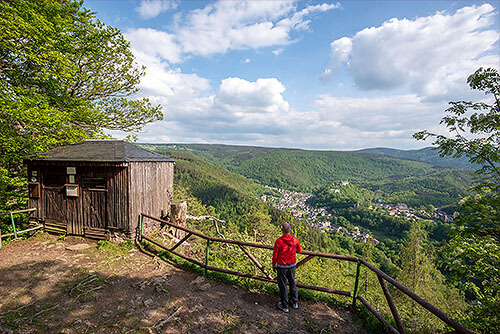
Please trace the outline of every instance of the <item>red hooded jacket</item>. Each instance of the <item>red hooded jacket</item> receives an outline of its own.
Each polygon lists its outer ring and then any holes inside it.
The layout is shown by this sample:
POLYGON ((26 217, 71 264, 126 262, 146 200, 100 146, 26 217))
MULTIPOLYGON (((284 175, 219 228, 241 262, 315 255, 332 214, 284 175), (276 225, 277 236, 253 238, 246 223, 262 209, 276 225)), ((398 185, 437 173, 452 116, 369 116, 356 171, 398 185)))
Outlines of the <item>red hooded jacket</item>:
POLYGON ((302 249, 300 244, 297 238, 289 234, 286 234, 281 237, 277 239, 274 245, 274 248, 272 260, 272 264, 274 267, 277 263, 283 265, 288 265, 292 264, 296 262, 296 253, 301 253, 302 249))

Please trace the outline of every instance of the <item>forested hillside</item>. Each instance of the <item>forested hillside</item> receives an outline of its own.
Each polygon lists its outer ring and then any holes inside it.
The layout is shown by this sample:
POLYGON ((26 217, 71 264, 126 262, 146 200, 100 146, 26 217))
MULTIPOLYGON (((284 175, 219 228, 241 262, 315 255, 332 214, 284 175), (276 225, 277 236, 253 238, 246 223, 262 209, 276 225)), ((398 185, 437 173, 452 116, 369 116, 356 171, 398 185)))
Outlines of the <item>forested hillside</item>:
POLYGON ((456 158, 448 156, 441 157, 436 149, 429 147, 417 150, 402 150, 387 148, 373 148, 360 150, 355 152, 378 154, 415 161, 425 162, 441 166, 459 168, 474 170, 479 168, 478 166, 470 163, 468 159, 464 158, 456 158))
MULTIPOLYGON (((271 194, 272 190, 267 189, 246 178, 231 172, 221 167, 202 160, 187 152, 171 152, 170 157, 176 159, 175 186, 176 201, 187 200, 190 211, 194 214, 209 214, 214 215, 228 222, 230 230, 236 233, 250 234, 258 240, 262 237, 271 235, 275 238, 277 231, 276 227, 284 220, 290 218, 287 213, 274 208, 257 199, 256 195, 271 194)), ((348 251, 342 249, 338 243, 316 229, 310 228, 304 225, 301 234, 304 242, 309 248, 322 251, 343 253, 348 251)), ((265 239, 267 243, 272 241, 265 239)))
POLYGON ((404 202, 413 206, 418 206, 431 204, 438 207, 455 203, 462 196, 466 195, 470 186, 471 179, 467 170, 436 166, 428 163, 406 160, 377 154, 331 151, 315 151, 223 145, 183 144, 173 145, 145 145, 145 147, 168 154, 175 152, 190 152, 190 153, 262 184, 280 188, 310 192, 337 181, 346 180, 373 192, 374 196, 389 202, 404 202))
MULTIPOLYGON (((175 187, 175 201, 187 200, 189 213, 195 215, 213 215, 226 221, 221 230, 227 238, 272 244, 279 233, 278 225, 284 221, 292 222, 293 229, 292 233, 298 237, 305 249, 330 253, 359 256, 367 259, 391 275, 398 277, 401 271, 400 267, 409 265, 400 260, 399 254, 405 247, 405 235, 410 225, 401 218, 384 217, 382 213, 368 219, 366 210, 351 211, 350 206, 356 202, 365 203, 372 200, 375 193, 367 189, 358 188, 351 184, 343 187, 339 203, 346 210, 344 214, 352 223, 345 218, 334 217, 334 221, 344 226, 359 224, 361 214, 369 224, 362 225, 362 231, 366 231, 373 226, 380 228, 379 221, 391 231, 398 228, 397 233, 393 234, 388 233, 389 238, 376 245, 370 242, 363 243, 348 235, 329 233, 313 225, 292 216, 289 212, 276 209, 255 197, 264 194, 268 196, 276 195, 273 189, 266 188, 245 177, 232 172, 220 166, 207 161, 196 155, 197 151, 179 150, 170 150, 163 146, 154 148, 167 154, 176 160, 175 187), (350 203, 346 209, 344 199, 350 203)), ((351 283, 344 283, 345 277, 354 275, 354 267, 347 267, 338 272, 338 267, 312 261, 301 269, 300 280, 309 284, 320 284, 334 280, 333 284, 338 287, 347 284, 344 288, 352 289, 351 283)), ((433 269, 433 274, 437 279, 437 283, 431 287, 437 294, 427 297, 442 309, 450 312, 463 307, 463 302, 457 291, 443 284, 442 274, 433 267, 429 258, 428 263, 433 269), (437 300, 442 293, 450 295, 449 300, 437 300)), ((377 282, 364 275, 365 296, 374 302, 381 297, 377 282)), ((193 228, 208 233, 214 233, 210 224, 191 222, 193 228)), ((367 321, 373 322, 370 328, 375 331, 379 330, 376 320, 367 315, 367 321)), ((427 328, 441 328, 439 322, 434 321, 427 324, 427 328)), ((213 259, 223 267, 226 262, 231 260, 222 256, 222 259, 213 259)), ((428 249, 434 246, 423 238, 420 242, 428 249)), ((245 264, 238 262, 237 267, 244 271, 245 264)), ((402 305, 406 305, 408 301, 397 297, 402 305)), ((319 194, 318 200, 330 201, 319 194)), ((409 313, 405 313, 404 318, 413 317, 409 313)), ((266 263, 269 259, 265 257, 261 259, 266 263)), ((268 152, 274 149, 261 149, 268 152)), ((211 161, 217 161, 212 155, 211 161)), ((420 317, 419 324, 424 321, 420 317)))

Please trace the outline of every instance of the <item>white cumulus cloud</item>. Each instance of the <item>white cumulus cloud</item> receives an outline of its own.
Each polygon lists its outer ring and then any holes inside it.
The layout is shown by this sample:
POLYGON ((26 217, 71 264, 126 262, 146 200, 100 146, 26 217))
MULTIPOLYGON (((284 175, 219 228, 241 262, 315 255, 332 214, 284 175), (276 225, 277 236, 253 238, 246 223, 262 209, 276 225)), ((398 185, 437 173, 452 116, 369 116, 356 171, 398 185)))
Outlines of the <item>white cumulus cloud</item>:
POLYGON ((215 99, 215 103, 218 108, 244 116, 256 113, 262 113, 285 112, 289 110, 288 102, 285 101, 281 94, 285 91, 285 86, 275 78, 257 79, 254 83, 240 78, 227 78, 222 81, 215 99))
POLYGON ((138 12, 141 17, 147 19, 153 18, 166 11, 177 8, 177 4, 176 1, 170 0, 142 0, 140 5, 134 9, 138 12))
POLYGON ((175 41, 173 35, 165 32, 149 28, 139 28, 137 29, 131 30, 125 33, 126 38, 130 42, 136 57, 140 58, 142 54, 151 57, 158 57, 167 61, 170 63, 177 63, 181 61, 181 53, 182 51, 180 47, 175 41))
MULTIPOLYGON (((438 125, 443 111, 448 105, 444 102, 430 102, 414 94, 398 95, 384 97, 358 98, 344 97, 337 97, 329 95, 322 95, 317 98, 314 103, 315 110, 318 114, 321 120, 320 124, 331 124, 331 138, 338 141, 343 140, 345 148, 355 148, 385 146, 394 147, 411 147, 415 145, 415 140, 411 138, 413 133, 423 129, 427 129, 440 132, 444 129, 438 125)), ((319 128, 324 128, 320 125, 319 128)))
MULTIPOLYGON (((316 12, 323 12, 339 8, 339 4, 328 4, 310 5, 301 10, 297 10, 297 4, 292 1, 221 1, 211 3, 202 8, 193 10, 186 13, 180 12, 174 16, 174 22, 167 32, 151 29, 135 29, 128 32, 126 37, 131 39, 132 44, 138 51, 142 48, 170 58, 164 58, 174 62, 179 61, 179 55, 189 56, 194 55, 209 56, 215 54, 222 54, 232 50, 255 49, 272 46, 283 46, 293 42, 291 35, 292 31, 309 30, 309 21, 306 17, 316 12), (162 48, 163 51, 154 52, 154 48, 162 48)), ((171 8, 171 2, 146 1, 141 3, 141 7, 148 8, 144 12, 151 17, 158 15, 165 8, 171 8)))
POLYGON ((431 99, 448 98, 454 93, 459 94, 468 90, 464 79, 479 67, 498 66, 498 32, 493 29, 495 10, 489 3, 478 6, 463 7, 454 13, 439 12, 430 16, 416 18, 412 20, 394 18, 377 27, 372 27, 361 30, 352 37, 343 37, 331 42, 331 64, 324 72, 323 79, 330 77, 344 65, 358 87, 365 90, 378 89, 386 90, 407 87, 417 94, 431 99))

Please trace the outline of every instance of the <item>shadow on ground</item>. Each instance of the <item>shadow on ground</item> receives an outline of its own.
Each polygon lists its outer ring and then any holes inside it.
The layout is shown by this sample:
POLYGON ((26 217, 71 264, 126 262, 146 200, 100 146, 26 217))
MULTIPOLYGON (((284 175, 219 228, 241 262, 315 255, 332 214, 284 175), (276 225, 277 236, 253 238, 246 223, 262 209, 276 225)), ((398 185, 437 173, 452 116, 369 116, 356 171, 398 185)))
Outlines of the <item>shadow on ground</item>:
POLYGON ((0 332, 7 333, 213 333, 363 333, 364 331, 347 310, 330 308, 322 303, 308 301, 302 302, 299 310, 292 310, 287 315, 276 309, 276 296, 251 292, 245 289, 211 281, 146 256, 134 249, 117 254, 109 254, 86 240, 66 238, 63 242, 48 234, 28 240, 12 243, 0 250, 0 332), (79 250, 69 250, 67 245, 88 244, 90 248, 79 250))

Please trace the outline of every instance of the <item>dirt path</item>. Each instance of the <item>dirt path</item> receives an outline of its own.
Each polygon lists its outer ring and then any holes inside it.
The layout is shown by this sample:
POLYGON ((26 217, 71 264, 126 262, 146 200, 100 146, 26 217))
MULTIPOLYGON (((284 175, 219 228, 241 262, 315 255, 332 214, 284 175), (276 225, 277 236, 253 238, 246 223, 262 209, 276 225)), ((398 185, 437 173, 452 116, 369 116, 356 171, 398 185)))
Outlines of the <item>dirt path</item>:
POLYGON ((332 308, 318 302, 302 301, 299 310, 291 310, 287 315, 276 309, 277 296, 252 292, 245 289, 208 280, 146 256, 134 248, 109 244, 100 246, 95 242, 79 238, 67 237, 63 240, 48 234, 42 233, 28 240, 11 242, 0 249, 0 333, 365 333, 353 314, 342 308, 332 308))

